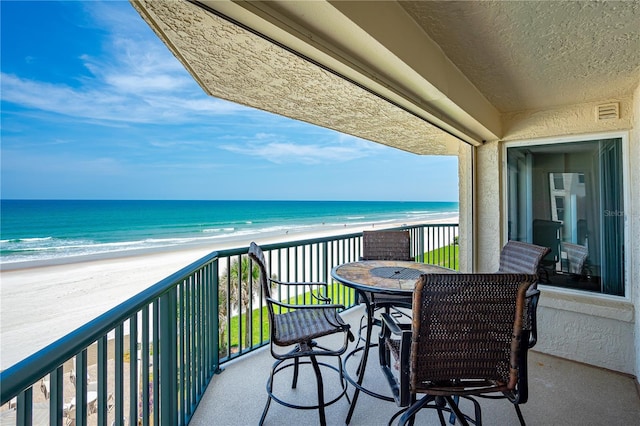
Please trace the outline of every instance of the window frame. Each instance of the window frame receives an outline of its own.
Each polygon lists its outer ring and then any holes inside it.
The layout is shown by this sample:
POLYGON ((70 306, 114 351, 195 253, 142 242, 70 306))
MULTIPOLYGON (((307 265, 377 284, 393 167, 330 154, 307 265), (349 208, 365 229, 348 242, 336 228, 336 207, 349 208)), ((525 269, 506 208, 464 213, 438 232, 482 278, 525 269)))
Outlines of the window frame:
POLYGON ((508 220, 509 210, 508 161, 507 150, 510 148, 531 146, 554 145, 577 142, 587 142, 602 139, 621 139, 622 149, 622 160, 623 200, 625 211, 623 226, 623 239, 625 248, 623 257, 624 279, 624 296, 613 295, 602 293, 597 293, 576 289, 546 285, 542 283, 537 284, 547 292, 560 293, 584 296, 589 298, 632 301, 632 290, 630 282, 631 247, 630 242, 630 224, 628 211, 631 205, 630 168, 629 141, 629 132, 602 132, 576 135, 538 138, 514 141, 503 141, 500 152, 501 158, 501 199, 502 205, 501 209, 502 215, 501 225, 502 233, 502 245, 506 244, 506 239, 508 235, 508 220))

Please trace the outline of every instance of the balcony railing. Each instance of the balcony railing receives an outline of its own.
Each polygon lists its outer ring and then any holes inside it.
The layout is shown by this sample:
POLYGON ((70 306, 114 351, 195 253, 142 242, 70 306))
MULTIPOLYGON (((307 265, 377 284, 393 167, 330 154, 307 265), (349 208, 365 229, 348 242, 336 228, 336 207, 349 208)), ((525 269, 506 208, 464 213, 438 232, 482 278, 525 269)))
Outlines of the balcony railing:
MULTIPOLYGON (((0 373, 1 402, 0 417, 2 424, 31 425, 43 424, 58 425, 184 425, 188 424, 206 388, 226 362, 244 355, 267 344, 269 337, 266 309, 254 269, 246 255, 248 247, 213 252, 161 281, 31 356, 0 373)), ((329 281, 331 269, 336 265, 360 259, 362 232, 338 236, 304 240, 262 246, 272 274, 285 281, 329 281)), ((457 224, 405 226, 412 234, 412 252, 417 260, 457 269, 457 224)), ((355 302, 353 291, 337 283, 329 287, 331 299, 350 308, 355 302)), ((277 293, 283 299, 305 299, 305 294, 277 293)))

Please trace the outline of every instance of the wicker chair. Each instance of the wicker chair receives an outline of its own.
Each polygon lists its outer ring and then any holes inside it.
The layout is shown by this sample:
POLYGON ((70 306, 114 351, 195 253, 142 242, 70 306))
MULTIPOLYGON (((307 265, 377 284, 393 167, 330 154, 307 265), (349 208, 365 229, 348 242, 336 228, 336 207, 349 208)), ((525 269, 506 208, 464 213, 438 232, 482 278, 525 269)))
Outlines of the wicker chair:
POLYGON ((331 304, 331 300, 325 297, 327 289, 327 283, 300 283, 282 282, 272 278, 268 274, 263 250, 255 243, 251 242, 248 255, 259 268, 261 285, 266 299, 270 324, 270 347, 272 356, 276 359, 267 382, 268 398, 260 422, 260 426, 264 422, 272 399, 286 407, 302 409, 318 409, 321 424, 326 425, 325 407, 334 403, 346 394, 346 381, 343 376, 341 355, 346 351, 349 342, 354 340, 349 325, 345 323, 338 313, 337 309, 344 309, 343 305, 331 304), (273 391, 273 381, 276 374, 286 368, 294 367, 292 389, 297 387, 299 364, 312 364, 316 378, 318 403, 314 405, 296 405, 277 397, 273 391), (310 305, 299 305, 284 303, 271 297, 271 285, 290 286, 298 286, 308 290, 317 303, 310 305), (342 392, 330 401, 325 401, 321 365, 337 372, 341 380, 342 392), (340 347, 331 350, 319 345, 314 339, 338 333, 344 333, 344 341, 340 347), (316 360, 318 356, 336 356, 338 367, 316 360), (324 294, 320 293, 318 288, 324 288, 324 294), (304 357, 308 357, 309 361, 300 361, 304 357))
POLYGON ((380 230, 378 231, 363 231, 363 251, 362 260, 413 260, 410 251, 410 232, 407 230, 380 230))
POLYGON ((561 245, 562 249, 567 255, 567 269, 570 274, 578 275, 579 276, 583 275, 586 268, 586 262, 588 255, 588 248, 585 246, 571 243, 563 242, 561 245))
POLYGON ((538 274, 541 262, 544 257, 551 252, 550 248, 541 246, 519 241, 508 241, 501 251, 500 256, 500 264, 498 272, 509 273, 515 273, 538 274))
MULTIPOLYGON (((540 279, 541 265, 542 260, 552 251, 549 248, 524 242, 516 241, 508 241, 501 251, 500 256, 500 264, 498 272, 505 273, 513 273, 536 274, 540 279)), ((529 290, 528 296, 525 309, 525 327, 529 332, 529 348, 534 347, 537 342, 537 303, 539 295, 536 282, 529 290)))
MULTIPOLYGON (((363 231, 363 249, 361 260, 396 260, 409 261, 414 260, 411 256, 411 239, 409 230, 380 230, 376 231, 363 231)), ((395 308, 400 308, 411 309, 411 297, 406 297, 394 295, 378 294, 367 292, 365 294, 369 303, 368 307, 372 314, 375 310, 384 309, 388 314, 392 308, 397 315, 405 315, 405 313, 395 308)), ((366 326, 364 322, 368 315, 363 315, 360 320, 358 345, 363 340, 362 333, 366 326)), ((374 325, 380 325, 380 320, 374 320, 374 325)))
MULTIPOLYGON (((373 336, 373 326, 381 326, 380 318, 375 316, 376 311, 382 310, 388 314, 392 313, 396 317, 410 318, 411 296, 387 294, 358 290, 356 294, 356 304, 364 302, 366 311, 361 317, 358 328, 358 340, 352 354, 360 350, 368 350, 373 336)), ((414 259, 411 255, 411 235, 409 230, 377 230, 373 231, 363 231, 362 240, 362 250, 361 261, 413 261, 414 259)), ((361 390, 356 386, 350 408, 347 416, 346 423, 350 422, 361 390)), ((363 363, 369 357, 362 357, 356 371, 358 377, 364 368, 363 363)))
POLYGON ((419 278, 413 295, 412 324, 400 324, 390 315, 382 314, 383 325, 379 343, 380 364, 388 380, 397 405, 405 408, 392 417, 389 424, 402 414, 399 424, 410 423, 421 408, 437 408, 441 424, 445 424, 443 412, 453 413, 464 426, 470 421, 475 424, 481 424, 481 405, 472 397, 499 392, 514 403, 520 422, 525 423, 518 405, 527 401, 527 349, 528 333, 523 326, 526 292, 536 281, 536 275, 495 273, 491 274, 425 274, 419 278), (473 402, 475 412, 473 417, 463 414, 456 403, 457 397, 467 398, 473 402), (417 394, 426 394, 418 401, 417 394))

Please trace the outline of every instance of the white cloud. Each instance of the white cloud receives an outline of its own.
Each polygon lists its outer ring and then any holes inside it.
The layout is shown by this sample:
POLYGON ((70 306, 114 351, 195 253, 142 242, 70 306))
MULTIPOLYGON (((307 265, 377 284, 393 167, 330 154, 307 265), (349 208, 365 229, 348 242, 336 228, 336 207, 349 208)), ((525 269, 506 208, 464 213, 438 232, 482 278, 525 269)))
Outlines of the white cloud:
POLYGON ((234 153, 262 158, 270 162, 278 164, 293 163, 314 164, 346 162, 361 158, 369 157, 379 149, 375 144, 350 136, 347 144, 341 134, 337 139, 324 143, 304 144, 278 140, 278 135, 263 133, 259 133, 254 136, 254 141, 246 144, 227 144, 219 147, 234 153))
POLYGON ((120 2, 108 3, 90 2, 85 5, 87 11, 100 22, 101 29, 106 29, 109 35, 102 40, 106 53, 99 58, 88 55, 81 56, 84 65, 90 72, 92 76, 70 76, 71 82, 45 82, 27 79, 20 76, 2 73, 2 100, 24 107, 84 119, 139 123, 157 123, 160 116, 162 124, 178 124, 195 122, 216 115, 250 113, 254 111, 242 106, 207 96, 182 66, 148 28, 143 31, 144 25, 129 4, 125 9, 120 2), (71 83, 81 83, 77 87, 71 83))

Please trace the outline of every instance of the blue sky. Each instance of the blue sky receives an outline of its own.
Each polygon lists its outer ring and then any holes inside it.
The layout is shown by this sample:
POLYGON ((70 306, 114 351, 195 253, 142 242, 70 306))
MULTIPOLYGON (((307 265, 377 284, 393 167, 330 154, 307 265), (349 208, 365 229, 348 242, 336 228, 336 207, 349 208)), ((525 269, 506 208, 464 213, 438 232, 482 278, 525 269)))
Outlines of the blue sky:
POLYGON ((1 1, 1 198, 80 199, 238 199, 458 201, 457 158, 441 156, 419 156, 304 123, 207 96, 127 1, 107 1, 25 2, 1 1))

